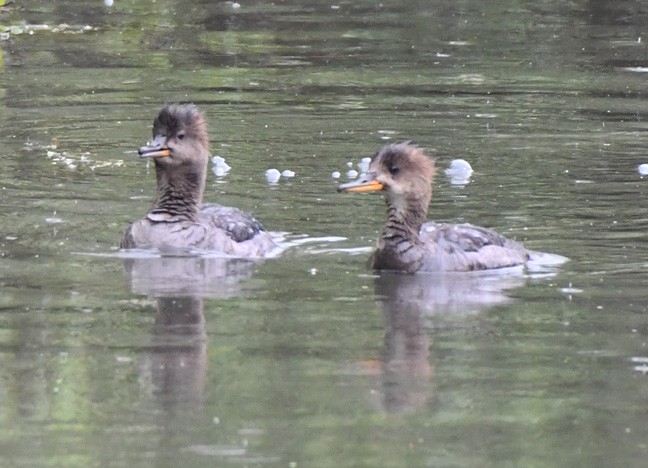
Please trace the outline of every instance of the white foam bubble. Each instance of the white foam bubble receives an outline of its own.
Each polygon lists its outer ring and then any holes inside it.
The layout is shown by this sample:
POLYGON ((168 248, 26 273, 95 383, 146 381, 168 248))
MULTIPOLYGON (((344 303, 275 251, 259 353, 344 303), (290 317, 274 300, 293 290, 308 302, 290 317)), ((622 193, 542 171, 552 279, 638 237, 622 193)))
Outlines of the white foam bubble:
POLYGON ((266 170, 265 175, 267 182, 271 184, 274 184, 278 182, 281 176, 281 175, 280 171, 274 168, 273 168, 266 170))
POLYGON ((216 176, 223 176, 227 174, 231 168, 225 161, 225 159, 219 156, 212 157, 212 162, 214 166, 212 170, 216 176))
POLYGON ((367 157, 365 157, 357 164, 358 168, 361 173, 367 172, 371 161, 371 158, 367 157))
POLYGON ((637 168, 638 171, 640 175, 648 175, 648 164, 646 163, 642 164, 640 164, 637 168))
POLYGON ((452 185, 466 185, 470 180, 473 170, 469 162, 463 159, 456 159, 451 162, 450 167, 445 170, 446 175, 450 177, 450 181, 452 185))

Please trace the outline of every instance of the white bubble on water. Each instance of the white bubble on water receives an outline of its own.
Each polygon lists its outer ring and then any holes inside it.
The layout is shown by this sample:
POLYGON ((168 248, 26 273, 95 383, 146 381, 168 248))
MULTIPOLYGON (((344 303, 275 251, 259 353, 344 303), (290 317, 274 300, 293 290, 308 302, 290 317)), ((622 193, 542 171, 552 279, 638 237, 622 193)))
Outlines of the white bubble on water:
POLYGON ((274 168, 273 168, 266 170, 265 175, 267 182, 271 184, 274 184, 278 182, 281 176, 281 175, 280 171, 274 168))
POLYGON ((637 169, 640 175, 648 175, 648 165, 647 163, 643 163, 638 166, 637 169))
POLYGON ((219 156, 212 157, 212 162, 214 166, 212 170, 216 176, 223 176, 227 174, 231 168, 225 161, 225 159, 219 156))
POLYGON ((445 170, 446 175, 450 178, 450 183, 453 185, 466 185, 470 180, 473 170, 469 162, 463 159, 456 159, 451 162, 450 167, 445 170))
POLYGON ((372 159, 368 157, 364 157, 358 164, 358 168, 361 173, 364 173, 368 171, 369 165, 372 159))

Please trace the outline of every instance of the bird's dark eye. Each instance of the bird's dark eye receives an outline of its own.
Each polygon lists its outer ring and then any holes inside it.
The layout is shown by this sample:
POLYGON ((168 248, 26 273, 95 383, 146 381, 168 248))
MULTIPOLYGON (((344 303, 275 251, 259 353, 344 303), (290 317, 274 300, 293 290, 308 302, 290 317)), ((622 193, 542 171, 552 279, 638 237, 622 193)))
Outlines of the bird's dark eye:
POLYGON ((397 165, 395 164, 391 166, 390 166, 389 170, 390 174, 395 175, 399 173, 400 169, 401 168, 397 165))
POLYGON ((183 132, 179 132, 181 133, 178 133, 177 137, 179 140, 183 140, 185 136, 185 133, 183 132))

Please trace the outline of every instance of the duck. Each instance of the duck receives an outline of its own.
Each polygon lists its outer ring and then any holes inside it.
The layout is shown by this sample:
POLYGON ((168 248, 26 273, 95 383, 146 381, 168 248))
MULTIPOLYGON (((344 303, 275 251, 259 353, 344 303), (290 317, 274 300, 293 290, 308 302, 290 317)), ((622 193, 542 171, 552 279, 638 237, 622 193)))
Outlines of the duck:
POLYGON ((163 106, 153 123, 153 139, 138 151, 140 158, 153 159, 156 174, 157 192, 153 205, 145 217, 134 222, 125 230, 120 245, 122 249, 155 249, 166 251, 199 249, 242 258, 264 257, 271 253, 277 246, 273 237, 253 216, 239 209, 215 204, 202 204, 209 159, 211 155, 205 114, 192 104, 171 103, 163 106))
POLYGON ((406 273, 427 272, 463 272, 499 269, 524 265, 534 257, 535 252, 525 248, 521 243, 503 236, 490 229, 470 224, 446 224, 426 221, 428 209, 432 193, 432 184, 435 172, 434 160, 425 154, 423 149, 409 142, 399 142, 384 146, 373 155, 367 171, 355 180, 338 186, 338 191, 350 193, 384 191, 387 208, 387 220, 375 249, 369 260, 369 267, 375 270, 389 270, 406 273))

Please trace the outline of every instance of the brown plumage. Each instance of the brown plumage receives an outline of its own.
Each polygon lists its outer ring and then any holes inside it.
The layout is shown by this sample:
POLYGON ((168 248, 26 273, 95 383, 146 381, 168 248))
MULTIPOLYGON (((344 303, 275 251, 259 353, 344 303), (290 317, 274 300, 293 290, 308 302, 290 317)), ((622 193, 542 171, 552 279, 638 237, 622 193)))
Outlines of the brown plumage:
POLYGON ((487 270, 522 265, 528 261, 533 253, 515 241, 508 239, 489 229, 468 224, 442 224, 431 222, 425 223, 432 192, 432 183, 435 170, 433 160, 425 155, 420 148, 405 142, 388 145, 379 150, 372 158, 367 173, 361 175, 358 180, 339 186, 338 190, 346 192, 384 191, 386 195, 387 221, 370 261, 370 267, 377 270, 393 270, 411 273, 422 271, 433 272, 487 270))
POLYGON ((125 232, 121 242, 121 248, 156 248, 161 250, 195 248, 219 252, 239 257, 263 257, 277 246, 260 223, 250 215, 234 208, 213 204, 202 204, 208 163, 210 155, 206 121, 204 115, 193 105, 170 104, 163 107, 153 124, 153 141, 138 150, 141 158, 154 158, 157 183, 157 196, 149 213, 142 219, 133 223, 125 232))

